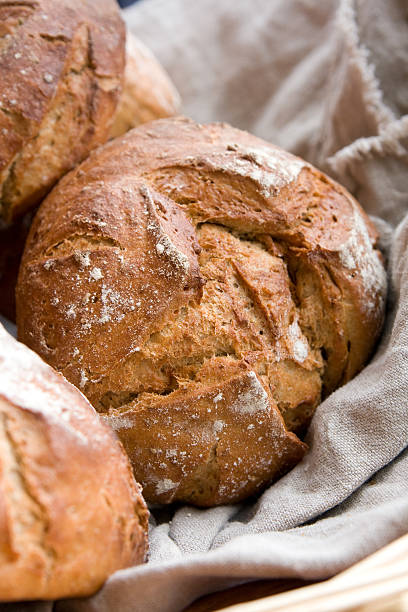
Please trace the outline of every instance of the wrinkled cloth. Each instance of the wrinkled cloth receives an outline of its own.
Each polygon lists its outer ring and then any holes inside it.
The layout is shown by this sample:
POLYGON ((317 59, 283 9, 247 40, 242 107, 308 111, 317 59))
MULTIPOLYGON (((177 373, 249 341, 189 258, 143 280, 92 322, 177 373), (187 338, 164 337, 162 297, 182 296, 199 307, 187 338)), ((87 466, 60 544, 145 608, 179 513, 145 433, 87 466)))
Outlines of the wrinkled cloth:
POLYGON ((308 159, 347 187, 376 221, 388 261, 389 293, 387 319, 382 339, 372 360, 357 377, 328 397, 317 410, 306 439, 311 448, 302 462, 255 501, 203 510, 185 506, 152 512, 149 563, 115 573, 98 594, 89 599, 6 606, 8 610, 26 610, 66 612, 177 612, 203 594, 253 579, 295 577, 311 580, 329 578, 408 531, 408 396, 408 3, 401 0, 226 0, 144 0, 123 12, 130 30, 149 46, 171 75, 184 100, 183 113, 203 122, 221 120, 252 132, 308 159))

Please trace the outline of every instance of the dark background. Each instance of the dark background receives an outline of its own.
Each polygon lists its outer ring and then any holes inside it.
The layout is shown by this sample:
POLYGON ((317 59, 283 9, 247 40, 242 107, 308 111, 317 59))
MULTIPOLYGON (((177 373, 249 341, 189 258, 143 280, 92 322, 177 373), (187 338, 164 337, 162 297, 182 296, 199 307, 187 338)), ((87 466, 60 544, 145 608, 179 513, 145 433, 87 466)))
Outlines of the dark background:
POLYGON ((131 5, 132 4, 138 0, 118 0, 119 5, 123 8, 124 8, 131 5))

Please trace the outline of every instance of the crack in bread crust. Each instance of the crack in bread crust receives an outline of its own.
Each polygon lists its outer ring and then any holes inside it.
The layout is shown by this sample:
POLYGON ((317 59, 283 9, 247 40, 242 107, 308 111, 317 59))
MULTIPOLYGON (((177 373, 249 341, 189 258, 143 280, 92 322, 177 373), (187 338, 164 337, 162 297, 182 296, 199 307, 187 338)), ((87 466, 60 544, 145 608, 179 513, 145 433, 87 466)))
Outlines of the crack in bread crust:
POLYGON ((31 562, 41 569, 41 581, 44 588, 53 569, 55 558, 55 551, 48 545, 46 537, 49 522, 46 509, 33 492, 26 477, 27 466, 24 465, 24 456, 20 448, 21 441, 17 442, 16 433, 19 438, 18 430, 26 426, 24 414, 20 414, 19 424, 13 423, 14 435, 11 430, 12 415, 8 414, 6 402, 0 396, 0 445, 2 449, 2 486, 5 496, 8 501, 9 523, 11 528, 9 532, 11 556, 15 562, 28 553, 31 558, 31 562))
POLYGON ((2 158, 0 162, 0 214, 8 224, 40 201, 62 175, 84 158, 91 149, 105 141, 109 133, 121 91, 121 83, 124 67, 125 41, 124 27, 114 3, 109 0, 98 1, 98 10, 95 11, 94 0, 55 3, 51 0, 41 0, 18 9, 24 13, 19 19, 15 11, 7 11, 3 28, 8 31, 8 46, 4 47, 1 62, 4 113, 9 117, 0 117, 2 158), (16 84, 16 73, 20 76, 16 84), (106 46, 104 51, 101 38, 106 46))
MULTIPOLYGON (((304 351, 311 353, 299 324, 299 312, 287 287, 289 281, 284 261, 275 257, 258 241, 245 239, 225 228, 203 223, 198 232, 201 249, 201 273, 206 281, 203 296, 199 303, 193 303, 176 313, 146 340, 140 350, 117 364, 95 384, 87 383, 84 388, 97 408, 103 411, 110 410, 109 397, 113 400, 112 406, 124 409, 128 403, 144 393, 164 395, 174 392, 184 382, 211 380, 210 369, 223 365, 227 376, 241 364, 255 369, 263 383, 273 394, 276 389, 275 398, 283 414, 290 414, 289 429, 304 429, 320 399, 320 385, 318 376, 322 369, 320 350, 316 351, 304 369, 304 362, 298 362, 299 377, 293 376, 301 387, 297 392, 292 389, 292 402, 288 392, 276 387, 275 381, 280 379, 280 371, 288 372, 288 359, 293 359, 293 351, 297 341, 304 351), (254 257, 262 255, 264 264, 261 278, 256 280, 259 286, 252 286, 250 277, 245 278, 245 269, 241 260, 241 273, 238 262, 241 247, 241 259, 247 255, 254 257), (279 283, 271 287, 268 298, 274 302, 266 306, 261 295, 263 285, 272 274, 270 262, 274 262, 276 276, 283 275, 279 283), (285 326, 284 320, 278 320, 287 314, 288 329, 296 331, 295 339, 280 337, 280 329, 285 326), (132 371, 133 375, 128 377, 131 388, 123 388, 123 371, 132 371), (283 307, 279 307, 277 291, 281 285, 283 307), (235 337, 235 344, 230 342, 235 330, 240 332, 240 338, 235 337), (208 319, 207 312, 213 312, 212 322, 208 319), (205 235, 213 248, 207 248, 205 235), (225 319, 226 323, 220 326, 216 323, 225 319), (136 374, 145 371, 141 380, 136 374), (302 406, 300 411, 296 411, 296 403, 302 406)), ((85 377, 91 382, 94 375, 88 370, 85 377)))

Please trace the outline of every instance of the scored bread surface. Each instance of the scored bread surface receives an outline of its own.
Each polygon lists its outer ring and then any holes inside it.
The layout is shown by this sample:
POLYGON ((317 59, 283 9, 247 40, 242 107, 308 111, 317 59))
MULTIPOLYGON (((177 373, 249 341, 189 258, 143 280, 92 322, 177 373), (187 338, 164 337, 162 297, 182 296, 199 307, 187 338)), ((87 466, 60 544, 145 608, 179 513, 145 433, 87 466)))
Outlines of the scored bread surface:
POLYGON ((94 148, 107 139, 120 96, 125 63, 125 29, 115 0, 34 0, 30 2, 11 2, 0 0, 0 222, 9 223, 39 202, 61 176, 85 157, 94 148))
POLYGON ((138 486, 134 481, 128 459, 113 433, 100 419, 81 393, 26 347, 17 342, 0 327, 0 601, 27 599, 47 599, 89 595, 96 591, 111 573, 122 568, 143 562, 146 554, 147 510, 138 486))
POLYGON ((17 319, 20 338, 76 384, 119 433, 149 500, 165 503, 178 500, 205 505, 237 501, 259 489, 298 463, 307 448, 295 434, 304 431, 321 399, 356 374, 370 356, 384 322, 385 274, 374 227, 357 202, 342 187, 305 162, 253 136, 223 124, 202 125, 180 118, 160 121, 139 128, 95 151, 82 165, 65 177, 42 204, 30 232, 17 287, 17 319))

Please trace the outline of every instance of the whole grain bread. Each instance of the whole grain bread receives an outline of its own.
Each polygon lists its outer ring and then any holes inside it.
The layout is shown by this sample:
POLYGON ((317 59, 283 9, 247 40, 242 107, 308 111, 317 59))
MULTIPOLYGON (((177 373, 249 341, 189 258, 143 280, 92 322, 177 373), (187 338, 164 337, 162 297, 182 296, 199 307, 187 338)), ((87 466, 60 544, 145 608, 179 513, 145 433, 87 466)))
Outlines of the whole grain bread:
POLYGON ((120 96, 125 63, 125 29, 115 0, 35 0, 31 2, 11 2, 0 0, 0 220, 9 223, 39 202, 61 176, 85 157, 93 148, 107 139, 120 96))
POLYGON ((369 358, 381 331, 384 314, 386 277, 374 227, 359 205, 346 190, 304 161, 253 136, 223 124, 202 125, 180 118, 153 122, 103 146, 60 182, 40 207, 32 226, 22 262, 17 290, 17 320, 19 337, 76 384, 120 435, 148 500, 165 503, 181 500, 203 506, 236 501, 260 489, 296 464, 307 448, 296 435, 305 431, 320 400, 355 375, 369 358))
POLYGON ((82 394, 26 347, 17 342, 0 327, 0 601, 87 596, 97 590, 111 573, 121 568, 143 562, 146 552, 147 510, 138 485, 134 481, 128 459, 112 431, 103 423, 82 394))

